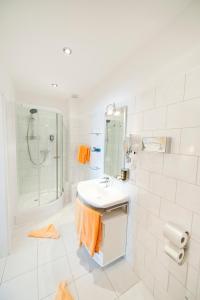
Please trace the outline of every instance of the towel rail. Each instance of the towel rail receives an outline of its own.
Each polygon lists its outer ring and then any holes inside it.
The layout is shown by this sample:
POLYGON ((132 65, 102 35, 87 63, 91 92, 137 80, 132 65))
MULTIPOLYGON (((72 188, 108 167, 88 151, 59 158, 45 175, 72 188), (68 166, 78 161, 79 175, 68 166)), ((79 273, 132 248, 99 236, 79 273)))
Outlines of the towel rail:
POLYGON ((114 207, 109 207, 104 209, 103 214, 105 213, 109 213, 120 208, 124 208, 127 213, 128 213, 128 208, 129 202, 127 201, 118 205, 112 206, 114 207))
POLYGON ((128 213, 129 202, 128 200, 122 203, 109 207, 105 208, 101 208, 95 207, 87 203, 78 193, 78 190, 76 193, 76 197, 78 197, 86 206, 91 207, 91 208, 100 212, 102 216, 105 214, 111 213, 111 212, 120 208, 124 208, 125 212, 128 213))

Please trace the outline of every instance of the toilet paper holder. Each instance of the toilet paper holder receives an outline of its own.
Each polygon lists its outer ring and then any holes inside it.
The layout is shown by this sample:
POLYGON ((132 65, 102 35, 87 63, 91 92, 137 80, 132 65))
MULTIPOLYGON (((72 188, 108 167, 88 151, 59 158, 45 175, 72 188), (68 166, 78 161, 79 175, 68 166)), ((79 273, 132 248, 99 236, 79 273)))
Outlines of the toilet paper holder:
POLYGON ((185 257, 185 253, 187 249, 188 243, 190 236, 188 231, 186 231, 179 226, 171 222, 167 222, 164 228, 164 237, 168 240, 168 244, 166 245, 165 246, 165 253, 178 264, 181 265, 184 263, 185 257))

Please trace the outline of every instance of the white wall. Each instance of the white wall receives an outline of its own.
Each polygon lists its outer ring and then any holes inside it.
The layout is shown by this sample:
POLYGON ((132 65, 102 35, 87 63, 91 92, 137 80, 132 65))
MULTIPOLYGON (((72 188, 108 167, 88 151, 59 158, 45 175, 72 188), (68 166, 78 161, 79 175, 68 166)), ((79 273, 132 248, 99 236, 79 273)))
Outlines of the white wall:
POLYGON ((190 8, 177 18, 176 22, 158 37, 153 40, 143 49, 129 57, 125 63, 114 72, 85 99, 78 104, 72 103, 71 116, 71 167, 76 174, 71 174, 72 182, 95 175, 88 172, 85 166, 78 165, 75 159, 78 143, 87 143, 91 145, 93 141, 88 133, 97 129, 104 130, 104 112, 106 104, 115 102, 128 105, 128 133, 137 133, 144 136, 153 136, 166 135, 172 137, 172 147, 171 154, 147 153, 140 153, 137 157, 137 168, 131 170, 131 178, 130 183, 137 187, 136 195, 131 194, 131 206, 129 218, 129 223, 127 257, 136 271, 150 290, 158 300, 182 300, 187 295, 189 299, 194 299, 199 283, 198 274, 200 267, 200 237, 199 233, 200 219, 200 151, 200 49, 199 39, 200 33, 200 1, 194 1, 190 8), (170 220, 176 222, 189 230, 191 234, 191 240, 187 259, 183 266, 178 266, 169 259, 163 252, 163 225, 170 220))
POLYGON ((11 241, 12 231, 14 220, 13 221, 14 211, 14 202, 16 198, 16 164, 15 133, 14 110, 14 94, 10 79, 6 74, 7 73, 3 70, 3 66, 1 63, 0 82, 0 146, 0 190, 1 188, 0 197, 1 198, 0 205, 0 257, 6 255, 9 251, 11 247, 11 241))
POLYGON ((4 105, 2 97, 2 95, 0 95, 0 121, 1 119, 0 126, 0 142, 1 146, 0 149, 0 196, 1 194, 0 201, 0 218, 1 222, 0 227, 0 257, 6 255, 6 254, 8 250, 8 212, 6 192, 6 179, 5 175, 6 169, 6 155, 5 150, 6 150, 4 146, 5 144, 5 125, 4 120, 5 122, 4 109, 4 105))

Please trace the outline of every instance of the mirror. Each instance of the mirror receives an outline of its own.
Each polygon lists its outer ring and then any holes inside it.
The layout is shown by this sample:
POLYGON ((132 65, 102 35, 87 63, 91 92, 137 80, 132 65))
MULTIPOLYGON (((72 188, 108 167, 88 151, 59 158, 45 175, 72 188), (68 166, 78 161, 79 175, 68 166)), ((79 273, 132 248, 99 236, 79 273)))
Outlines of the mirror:
POLYGON ((104 173, 111 176, 115 177, 121 174, 120 173, 121 169, 125 167, 124 141, 126 134, 127 111, 127 106, 116 108, 115 103, 107 106, 105 117, 105 140, 104 163, 104 173))

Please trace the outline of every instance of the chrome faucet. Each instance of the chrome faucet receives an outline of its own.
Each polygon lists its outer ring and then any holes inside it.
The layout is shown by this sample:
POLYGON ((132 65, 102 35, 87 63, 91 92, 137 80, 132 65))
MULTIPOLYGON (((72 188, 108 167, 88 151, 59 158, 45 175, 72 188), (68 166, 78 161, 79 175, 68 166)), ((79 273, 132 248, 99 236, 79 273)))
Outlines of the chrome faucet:
POLYGON ((106 176, 101 179, 103 180, 99 182, 102 183, 106 183, 106 187, 108 187, 110 182, 110 177, 106 176))

